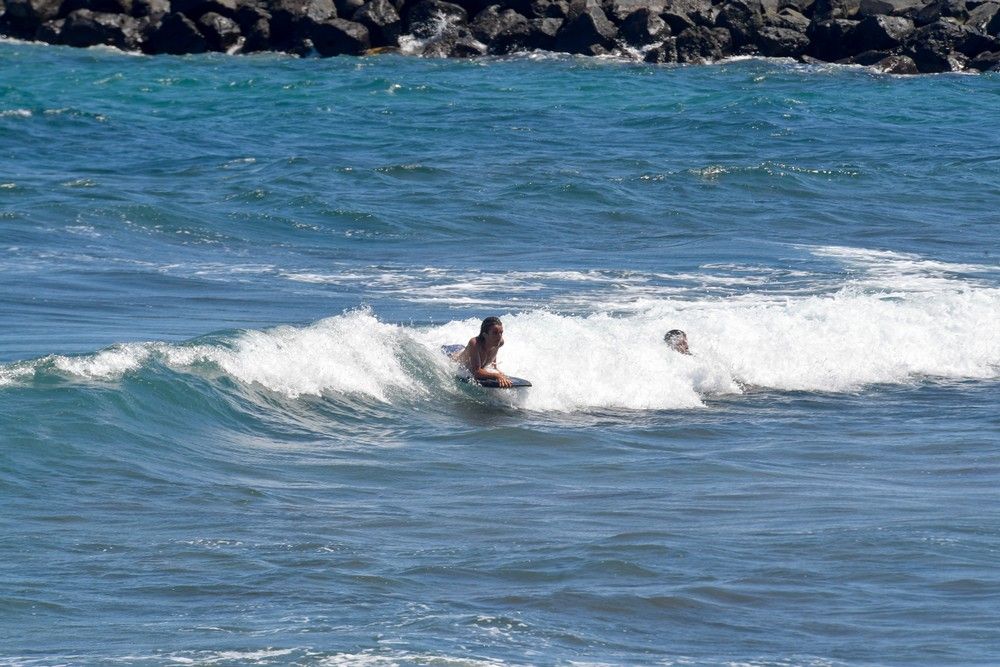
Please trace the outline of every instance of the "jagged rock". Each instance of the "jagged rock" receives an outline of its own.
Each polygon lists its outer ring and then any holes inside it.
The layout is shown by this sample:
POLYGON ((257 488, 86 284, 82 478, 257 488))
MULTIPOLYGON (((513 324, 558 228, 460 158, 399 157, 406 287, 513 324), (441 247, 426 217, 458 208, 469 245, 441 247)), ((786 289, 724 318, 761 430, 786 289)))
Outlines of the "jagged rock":
POLYGON ((528 28, 528 19, 514 11, 510 9, 503 9, 497 4, 489 6, 476 15, 469 26, 472 34, 479 41, 488 44, 502 32, 513 26, 523 25, 526 32, 528 28))
POLYGON ((1000 4, 993 2, 986 2, 971 10, 965 25, 974 30, 985 33, 990 33, 988 27, 997 16, 1000 11, 1000 4))
POLYGON ((893 54, 891 52, 880 50, 869 50, 843 60, 841 64, 853 64, 865 66, 873 66, 882 61, 886 58, 893 54))
POLYGON ((834 62, 849 57, 854 43, 853 33, 859 22, 845 19, 834 19, 810 24, 807 34, 811 41, 807 54, 826 62, 834 62))
POLYGON ((229 52, 242 46, 245 40, 236 21, 216 13, 210 12, 201 16, 197 22, 200 31, 206 39, 210 49, 214 51, 229 52))
POLYGON ((565 21, 556 37, 554 47, 557 51, 577 54, 594 55, 605 53, 614 47, 617 29, 608 19, 601 8, 591 6, 584 9, 571 18, 565 21))
POLYGON ((60 36, 66 19, 55 19, 57 20, 47 21, 39 26, 34 36, 35 40, 43 43, 56 44, 60 43, 60 36))
POLYGON ((932 24, 945 17, 956 18, 960 22, 965 22, 969 16, 966 6, 965 0, 936 0, 931 2, 915 13, 912 16, 916 25, 921 26, 932 24))
POLYGON ((18 20, 28 23, 37 24, 57 18, 60 13, 63 0, 5 0, 5 17, 9 20, 18 20))
POLYGON ((675 37, 668 37, 661 44, 646 51, 644 58, 644 62, 657 64, 668 63, 675 63, 678 59, 678 55, 675 37))
POLYGON ((926 5, 926 0, 860 0, 859 8, 857 13, 859 19, 877 15, 898 16, 911 15, 926 5))
POLYGON ((271 15, 270 30, 272 41, 280 50, 293 51, 301 51, 305 49, 301 43, 315 26, 338 17, 334 0, 270 0, 268 10, 271 15))
POLYGON ((709 28, 714 27, 720 10, 718 6, 713 6, 710 0, 668 0, 660 15, 670 27, 674 35, 678 34, 691 27, 698 25, 709 28))
POLYGON ((547 18, 536 18, 530 20, 531 32, 529 44, 529 49, 552 50, 556 37, 565 20, 561 18, 545 17, 547 18))
POLYGON ((919 73, 916 63, 912 59, 907 56, 901 55, 890 55, 872 66, 883 73, 902 75, 914 75, 919 73))
POLYGON ((988 34, 995 37, 1000 35, 1000 12, 996 13, 987 25, 985 31, 988 34))
POLYGON ((507 8, 498 15, 499 22, 491 30, 492 34, 486 39, 479 37, 473 28, 473 35, 481 42, 487 43, 490 53, 502 55, 527 50, 531 48, 532 27, 527 18, 507 8))
POLYGON ((815 5, 815 0, 782 0, 781 5, 781 9, 792 9, 806 16, 812 16, 815 5))
POLYGON ((171 11, 170 0, 133 0, 132 5, 132 15, 137 18, 147 18, 154 23, 158 23, 165 15, 171 11))
POLYGON ((734 46, 738 50, 752 51, 744 48, 753 45, 758 31, 762 28, 764 23, 763 19, 764 13, 760 0, 731 0, 723 5, 716 22, 718 26, 727 28, 731 34, 734 46))
MULTIPOLYGON (((926 63, 936 60, 939 67, 944 67, 951 51, 957 52, 967 57, 973 57, 985 51, 991 51, 1000 48, 1000 43, 997 39, 975 31, 965 26, 958 25, 946 19, 942 19, 932 24, 919 28, 912 33, 908 44, 912 52, 910 54, 923 72, 926 67, 934 67, 926 63)), ((935 71, 954 71, 946 69, 939 69, 935 71)))
POLYGON ((310 29, 308 35, 315 49, 320 55, 325 57, 341 55, 359 55, 371 47, 370 38, 367 28, 362 24, 338 18, 334 18, 327 21, 314 24, 310 29))
POLYGON ((855 17, 858 13, 860 9, 860 0, 816 0, 813 9, 813 18, 814 22, 822 22, 837 19, 850 19, 855 17))
POLYGON ((337 15, 341 17, 351 17, 364 6, 366 0, 335 0, 335 6, 337 11, 337 15))
POLYGON ((398 45, 398 41, 402 28, 401 18, 389 0, 370 0, 353 14, 352 20, 365 26, 369 32, 370 39, 373 45, 382 46, 393 46, 398 45))
POLYGON ((619 27, 620 36, 629 44, 638 47, 659 42, 670 36, 670 28, 660 16, 648 8, 641 8, 631 13, 624 19, 619 27))
POLYGON ((128 15, 93 11, 86 9, 79 9, 70 13, 66 18, 59 36, 60 43, 77 47, 86 47, 98 45, 107 45, 130 51, 138 50, 143 40, 139 21, 128 15))
POLYGON ((797 31, 805 34, 811 21, 797 10, 789 8, 783 8, 776 14, 769 14, 765 15, 765 24, 773 26, 797 31))
POLYGON ((142 48, 145 52, 153 54, 173 54, 178 55, 198 53, 205 53, 208 49, 208 43, 198 29, 194 22, 180 13, 172 12, 165 15, 159 24, 150 33, 142 48))
POLYGON ((454 30, 443 36, 433 40, 426 44, 421 54, 425 57, 450 58, 467 58, 485 55, 486 47, 465 30, 454 30))
POLYGON ((237 16, 237 5, 236 0, 170 0, 171 11, 180 13, 197 22, 200 17, 208 13, 213 13, 218 14, 230 19, 235 19, 237 16))
POLYGON ((870 16, 861 21, 853 33, 853 39, 858 48, 864 50, 893 49, 903 44, 915 28, 913 23, 909 18, 877 15, 879 16, 870 16))
POLYGON ((602 8, 609 19, 614 23, 618 25, 630 15, 641 9, 647 9, 653 14, 657 15, 664 10, 667 4, 667 0, 602 0, 602 8))
POLYGON ((758 32, 756 44, 761 54, 770 57, 798 57, 805 53, 809 46, 809 39, 802 31, 772 26, 765 26, 758 32))
POLYGON ((695 26, 685 30, 676 37, 677 61, 683 63, 699 64, 724 58, 725 52, 724 46, 726 39, 716 30, 710 29, 703 26, 695 26))
POLYGON ((419 38, 424 39, 433 38, 441 35, 443 29, 450 25, 458 25, 465 24, 469 18, 465 9, 459 5, 439 0, 422 0, 410 8, 406 18, 410 33, 419 38))
POLYGON ((567 0, 532 0, 530 7, 530 16, 537 18, 559 18, 563 19, 567 18, 569 14, 570 4, 567 0))
POLYGON ((980 71, 1000 71, 1000 50, 993 52, 986 52, 981 54, 970 60, 969 65, 980 71))
POLYGON ((133 0, 64 0, 60 12, 61 15, 66 16, 75 11, 81 9, 86 9, 90 11, 99 13, 120 14, 133 15, 133 0))
POLYGON ((268 19, 261 17, 249 25, 241 28, 243 34, 245 39, 242 49, 243 53, 248 53, 271 50, 272 46, 270 23, 268 19))

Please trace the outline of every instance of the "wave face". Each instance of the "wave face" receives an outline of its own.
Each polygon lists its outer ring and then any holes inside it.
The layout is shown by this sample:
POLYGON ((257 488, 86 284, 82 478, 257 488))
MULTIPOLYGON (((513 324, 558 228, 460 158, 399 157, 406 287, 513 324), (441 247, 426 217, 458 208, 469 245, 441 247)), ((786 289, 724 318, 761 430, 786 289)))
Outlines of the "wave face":
POLYGON ((0 535, 0 664, 420 665, 665 664, 792 666, 991 664, 999 644, 996 603, 1000 286, 995 213, 1000 207, 995 76, 883 77, 852 68, 744 60, 707 67, 663 67, 546 55, 462 62, 398 57, 299 59, 278 56, 157 58, 0 41, 0 535), (440 346, 467 342, 487 315, 500 315, 506 328, 499 368, 533 382, 527 391, 487 390, 461 382, 440 346), (673 327, 687 331, 692 356, 668 350, 662 336, 673 327))

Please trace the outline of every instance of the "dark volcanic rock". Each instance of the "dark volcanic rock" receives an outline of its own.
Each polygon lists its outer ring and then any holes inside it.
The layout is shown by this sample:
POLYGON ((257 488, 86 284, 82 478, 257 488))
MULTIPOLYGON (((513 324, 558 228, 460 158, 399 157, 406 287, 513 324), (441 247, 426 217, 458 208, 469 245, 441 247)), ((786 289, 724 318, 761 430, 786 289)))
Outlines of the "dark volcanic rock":
POLYGON ((765 16, 765 21, 766 25, 794 30, 805 34, 811 21, 798 11, 790 8, 784 8, 776 14, 769 14, 765 16))
POLYGON ((928 25, 936 22, 943 18, 955 18, 962 22, 966 21, 969 16, 966 6, 965 0, 936 0, 928 4, 918 11, 912 16, 916 25, 921 26, 928 25))
POLYGON ((246 26, 241 29, 245 39, 242 49, 243 52, 247 53, 271 50, 272 46, 270 23, 268 19, 261 17, 249 25, 246 26))
POLYGON ((620 36, 629 44, 635 46, 644 46, 662 41, 671 34, 670 28, 660 16, 647 8, 641 8, 631 13, 624 19, 619 27, 620 36))
POLYGON ((278 49, 291 50, 317 25, 338 17, 335 5, 333 0, 270 0, 268 10, 271 15, 270 24, 270 30, 272 41, 278 49))
POLYGON ((809 39, 804 32, 787 28, 766 26, 761 28, 757 36, 757 47, 762 55, 770 57, 797 57, 803 55, 809 47, 809 39))
POLYGON ((445 36, 449 32, 449 28, 467 23, 468 15, 465 9, 459 5, 439 0, 422 0, 409 9, 406 18, 409 32, 418 38, 427 39, 445 36))
POLYGON ((200 31, 206 39, 210 49, 214 51, 229 52, 242 46, 244 40, 239 26, 234 20, 213 12, 209 12, 201 16, 197 22, 200 31))
POLYGON ((668 0, 660 15, 671 28, 673 34, 678 34, 691 27, 698 25, 709 28, 714 27, 720 10, 718 6, 713 6, 710 0, 668 0))
POLYGON ((474 17, 469 27, 474 37, 481 42, 488 44, 501 33, 513 27, 523 25, 525 30, 528 31, 528 19, 520 14, 510 9, 502 9, 500 5, 496 4, 487 7, 474 17))
POLYGON ((196 21, 202 16, 209 13, 213 13, 221 15, 230 19, 236 19, 237 15, 237 5, 236 0, 170 0, 171 11, 183 14, 194 21, 196 21))
POLYGON ((980 71, 1000 71, 1000 50, 993 52, 988 52, 980 54, 976 57, 970 60, 969 65, 974 68, 980 71))
POLYGON ((352 20, 362 24, 368 29, 371 42, 373 46, 396 46, 402 29, 401 18, 389 0, 370 0, 353 14, 352 20))
POLYGON ((606 53, 614 47, 617 34, 617 29, 599 7, 589 6, 565 21, 556 37, 554 47, 557 51, 577 54, 596 55, 606 53))
POLYGON ((198 29, 194 22, 180 13, 173 12, 164 16, 159 25, 152 30, 143 46, 145 52, 155 54, 163 53, 179 55, 193 53, 205 53, 208 49, 208 43, 198 29))
MULTIPOLYGON (((764 10, 759 0, 732 0, 722 6, 717 19, 717 25, 728 29, 732 37, 734 47, 738 50, 753 44, 758 32, 763 26, 764 10)), ((753 49, 745 49, 749 51, 753 49)))
POLYGON ((152 23, 157 23, 172 9, 169 0, 133 0, 132 5, 132 15, 137 18, 148 18, 152 23))
POLYGON ((366 0, 335 0, 335 6, 337 11, 337 15, 341 17, 351 17, 364 6, 366 0))
POLYGON ((966 25, 970 28, 979 32, 994 34, 990 32, 989 27, 1000 11, 1000 4, 993 2, 986 2, 970 11, 966 25))
POLYGON ((352 55, 359 55, 371 47, 369 32, 364 25, 343 19, 335 18, 325 22, 313 24, 309 32, 309 38, 317 52, 323 56, 352 55))
POLYGON ((125 50, 138 50, 142 42, 141 28, 137 19, 127 15, 96 12, 85 9, 72 11, 66 18, 59 36, 59 41, 64 44, 77 47, 86 47, 98 45, 109 45, 125 50))
POLYGON ((717 30, 710 29, 703 26, 695 26, 684 31, 676 37, 677 62, 698 64, 721 59, 725 54, 725 49, 728 33, 724 36, 717 30))
POLYGON ((133 15, 133 0, 64 0, 60 11, 61 15, 66 16, 79 9, 85 9, 94 12, 101 13, 133 15))
POLYGON ((533 49, 552 50, 556 37, 565 19, 548 17, 531 19, 530 23, 532 31, 530 37, 529 48, 533 49))
POLYGON ((532 0, 530 7, 530 15, 537 18, 559 18, 564 19, 569 16, 570 4, 567 0, 532 0))
POLYGON ((911 16, 927 4, 927 0, 861 0, 857 14, 859 19, 862 19, 869 16, 884 15, 893 16, 911 16))
POLYGON ((678 59, 678 55, 675 37, 668 37, 661 44, 646 51, 644 57, 644 61, 648 63, 655 63, 659 64, 666 63, 675 63, 678 59))
POLYGON ((913 22, 909 19, 904 17, 880 16, 867 17, 859 23, 853 34, 853 39, 858 48, 864 50, 893 49, 903 44, 915 28, 913 22))
POLYGON ((826 21, 812 23, 807 34, 811 41, 807 54, 827 62, 833 62, 849 57, 855 43, 853 33, 859 22, 843 19, 835 19, 826 21))
POLYGON ((9 20, 15 20, 36 25, 46 21, 55 19, 60 13, 63 0, 5 0, 5 18, 9 20))
POLYGON ((813 20, 819 22, 827 21, 837 19, 849 19, 854 18, 859 11, 860 7, 860 0, 816 0, 813 10, 813 20))
POLYGON ((882 72, 890 74, 912 75, 920 73, 917 66, 913 60, 907 56, 901 55, 890 55, 872 66, 882 72))

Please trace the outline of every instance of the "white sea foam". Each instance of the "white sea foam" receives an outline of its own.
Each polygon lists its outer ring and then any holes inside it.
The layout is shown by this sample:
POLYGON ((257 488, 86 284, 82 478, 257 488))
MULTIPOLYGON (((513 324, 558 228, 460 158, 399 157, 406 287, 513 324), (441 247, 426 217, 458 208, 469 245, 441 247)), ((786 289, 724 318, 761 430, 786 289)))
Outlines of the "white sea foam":
POLYGON ((123 344, 89 355, 71 357, 57 355, 50 358, 54 367, 62 372, 84 378, 98 380, 109 380, 119 378, 126 373, 140 368, 149 357, 151 353, 151 346, 144 344, 123 344))

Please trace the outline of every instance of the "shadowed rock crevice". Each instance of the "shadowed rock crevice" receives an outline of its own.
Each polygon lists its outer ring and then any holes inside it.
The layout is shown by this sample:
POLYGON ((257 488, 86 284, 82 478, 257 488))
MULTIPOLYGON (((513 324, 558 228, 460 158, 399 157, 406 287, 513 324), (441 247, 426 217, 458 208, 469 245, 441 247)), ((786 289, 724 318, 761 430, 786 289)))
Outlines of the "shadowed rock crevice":
POLYGON ((103 45, 152 54, 184 54, 214 51, 234 54, 273 51, 322 56, 355 55, 396 50, 429 57, 470 57, 540 50, 594 56, 611 55, 656 63, 705 63, 736 55, 794 58, 804 62, 830 62, 870 66, 886 72, 904 74, 961 71, 1000 71, 1000 0, 503 0, 293 0, 0 0, 0 35, 80 47, 103 45))

